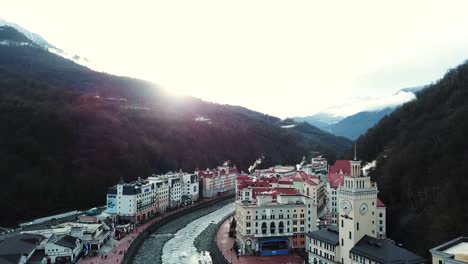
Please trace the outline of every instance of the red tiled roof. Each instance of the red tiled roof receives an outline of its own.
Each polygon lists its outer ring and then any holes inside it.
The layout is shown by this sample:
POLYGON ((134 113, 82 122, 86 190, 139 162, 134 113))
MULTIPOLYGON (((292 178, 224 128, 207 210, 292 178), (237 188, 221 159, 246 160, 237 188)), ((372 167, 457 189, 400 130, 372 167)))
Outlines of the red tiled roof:
POLYGON ((274 177, 263 177, 259 179, 261 180, 259 181, 263 181, 271 183, 277 183, 279 181, 278 178, 274 177))
POLYGON ((262 193, 271 194, 273 197, 273 199, 276 199, 277 195, 280 194, 298 194, 298 192, 296 189, 290 188, 253 188, 252 191, 252 198, 255 199, 256 199, 257 195, 264 194, 262 193))
POLYGON ((203 178, 211 178, 216 175, 214 174, 216 173, 211 172, 207 172, 201 171, 198 173, 198 177, 203 178))
POLYGON ((290 177, 293 181, 303 181, 308 178, 308 174, 303 171, 297 171, 293 173, 290 177))
POLYGON ((310 179, 306 179, 305 182, 310 185, 316 185, 318 184, 310 179))
POLYGON ((238 184, 238 190, 241 190, 248 187, 268 187, 270 183, 262 181, 260 182, 255 182, 250 180, 246 180, 238 184))
POLYGON ((248 180, 251 178, 249 176, 245 175, 240 175, 235 178, 238 180, 248 180))
POLYGON ((329 171, 329 173, 338 173, 342 172, 343 174, 350 175, 350 166, 351 168, 350 161, 348 160, 337 160, 334 165, 330 166, 329 171))
POLYGON ((386 207, 384 203, 378 198, 377 199, 377 207, 386 207))
POLYGON ((327 180, 330 185, 331 188, 337 188, 342 185, 344 184, 344 179, 345 175, 344 174, 334 173, 328 173, 327 176, 327 180))
POLYGON ((288 178, 286 179, 282 179, 278 180, 278 184, 291 184, 289 185, 293 184, 291 180, 288 178))

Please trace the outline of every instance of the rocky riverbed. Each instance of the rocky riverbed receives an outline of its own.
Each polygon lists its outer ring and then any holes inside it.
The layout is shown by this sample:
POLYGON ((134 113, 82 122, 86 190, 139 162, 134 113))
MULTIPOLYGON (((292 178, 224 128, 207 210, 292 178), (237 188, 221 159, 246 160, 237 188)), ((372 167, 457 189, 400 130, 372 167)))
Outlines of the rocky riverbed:
POLYGON ((154 264, 189 263, 211 263, 211 257, 207 251, 214 236, 215 226, 225 216, 234 211, 234 204, 232 199, 220 202, 208 208, 204 208, 174 220, 167 224, 160 227, 155 234, 152 234, 143 244, 136 255, 133 262, 135 264, 154 264))

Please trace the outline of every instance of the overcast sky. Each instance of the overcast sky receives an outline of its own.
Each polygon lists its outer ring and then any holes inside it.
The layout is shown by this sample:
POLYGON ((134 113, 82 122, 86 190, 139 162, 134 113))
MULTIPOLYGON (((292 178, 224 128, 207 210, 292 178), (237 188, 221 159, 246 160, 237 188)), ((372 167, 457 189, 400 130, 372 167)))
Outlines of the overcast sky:
POLYGON ((150 80, 175 93, 192 95, 209 101, 239 105, 281 117, 308 115, 357 97, 381 97, 391 95, 401 88, 426 84, 438 79, 448 70, 468 58, 468 1, 299 1, 249 0, 223 1, 219 0, 155 1, 49 1, 16 1, 0 1, 0 17, 41 35, 51 43, 63 49, 86 57, 107 72, 150 80))

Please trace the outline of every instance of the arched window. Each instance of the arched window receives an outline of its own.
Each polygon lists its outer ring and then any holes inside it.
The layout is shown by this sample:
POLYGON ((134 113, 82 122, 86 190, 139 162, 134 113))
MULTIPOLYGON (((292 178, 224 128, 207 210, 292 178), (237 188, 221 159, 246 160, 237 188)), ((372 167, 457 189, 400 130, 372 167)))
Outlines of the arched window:
POLYGON ((282 221, 280 222, 279 223, 279 228, 278 226, 279 229, 279 233, 283 233, 284 231, 284 225, 282 221))
POLYGON ((262 234, 266 234, 267 232, 267 224, 264 222, 263 222, 261 227, 262 231, 262 234))
POLYGON ((274 222, 270 223, 270 233, 276 233, 276 226, 274 222))

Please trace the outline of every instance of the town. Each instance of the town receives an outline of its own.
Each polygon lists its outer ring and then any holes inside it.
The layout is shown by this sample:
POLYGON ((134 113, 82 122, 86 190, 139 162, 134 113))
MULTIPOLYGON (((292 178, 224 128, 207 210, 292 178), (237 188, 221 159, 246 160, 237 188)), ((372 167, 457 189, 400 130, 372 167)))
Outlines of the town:
MULTIPOLYGON (((216 168, 201 170, 196 168, 193 173, 169 172, 163 175, 154 175, 132 182, 126 182, 122 179, 114 186, 110 187, 106 195, 107 202, 106 206, 91 209, 84 212, 75 211, 55 216, 51 216, 20 224, 18 228, 9 230, 0 236, 0 263, 77 263, 94 258, 96 263, 116 263, 114 259, 106 257, 112 253, 120 257, 115 260, 124 264, 126 249, 117 251, 118 241, 129 241, 125 246, 129 247, 141 231, 158 218, 221 197, 234 198, 235 210, 225 222, 234 228, 230 237, 232 247, 223 254, 225 263, 232 263, 239 259, 247 260, 251 257, 280 257, 291 254, 299 254, 303 261, 312 264, 347 263, 410 263, 415 264, 432 262, 407 250, 386 236, 386 204, 378 198, 378 186, 362 167, 362 162, 356 158, 352 160, 338 160, 331 166, 323 156, 314 156, 309 163, 304 159, 295 166, 279 165, 264 169, 255 168, 262 162, 261 158, 250 167, 248 173, 241 172, 228 161, 216 168), (232 248, 237 258, 232 260, 232 248)), ((468 237, 460 237, 430 250, 433 264, 454 263, 468 263, 468 237)))

